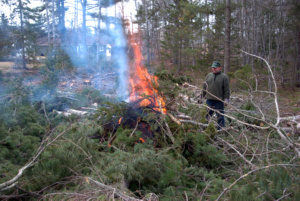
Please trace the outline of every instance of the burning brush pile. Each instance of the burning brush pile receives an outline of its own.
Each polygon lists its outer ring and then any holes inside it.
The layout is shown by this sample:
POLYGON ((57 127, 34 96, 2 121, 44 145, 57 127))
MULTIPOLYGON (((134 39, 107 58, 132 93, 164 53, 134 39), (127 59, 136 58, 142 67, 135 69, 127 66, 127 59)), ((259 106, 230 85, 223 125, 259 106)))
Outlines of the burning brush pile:
POLYGON ((155 76, 149 74, 146 68, 142 65, 143 58, 140 47, 131 38, 130 43, 131 45, 130 49, 129 78, 128 82, 129 86, 129 97, 127 101, 129 102, 123 109, 123 111, 117 119, 113 120, 104 125, 107 131, 115 133, 119 127, 133 129, 131 136, 138 130, 141 134, 139 141, 144 142, 148 139, 153 139, 155 136, 155 132, 160 132, 159 126, 155 126, 155 128, 150 128, 158 123, 167 112, 163 95, 157 90, 158 84, 158 78, 155 76))

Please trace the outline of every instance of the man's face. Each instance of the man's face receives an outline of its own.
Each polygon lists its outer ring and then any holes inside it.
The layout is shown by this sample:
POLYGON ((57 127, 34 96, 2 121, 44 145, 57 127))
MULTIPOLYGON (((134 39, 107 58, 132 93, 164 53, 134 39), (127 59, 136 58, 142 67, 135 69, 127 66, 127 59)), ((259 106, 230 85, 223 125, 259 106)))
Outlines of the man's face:
POLYGON ((213 73, 216 74, 220 72, 221 71, 221 67, 218 67, 216 68, 213 67, 211 68, 213 73))

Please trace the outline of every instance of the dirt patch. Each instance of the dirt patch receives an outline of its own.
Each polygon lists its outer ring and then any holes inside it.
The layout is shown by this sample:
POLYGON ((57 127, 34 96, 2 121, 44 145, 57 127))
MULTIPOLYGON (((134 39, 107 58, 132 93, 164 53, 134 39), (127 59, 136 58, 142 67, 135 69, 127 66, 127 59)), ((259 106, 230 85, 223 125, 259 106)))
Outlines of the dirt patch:
POLYGON ((278 96, 279 102, 280 111, 283 117, 284 116, 289 116, 296 115, 300 115, 300 88, 279 88, 278 96))
POLYGON ((14 76, 18 76, 18 75, 26 73, 27 74, 33 74, 37 72, 38 72, 39 68, 40 68, 41 64, 31 64, 33 63, 26 64, 26 68, 28 69, 23 69, 22 65, 19 63, 11 62, 8 61, 4 62, 0 62, 0 70, 3 75, 14 76))
POLYGON ((0 70, 4 73, 11 72, 12 71, 15 64, 14 62, 0 62, 0 70))
MULTIPOLYGON (((24 71, 21 66, 20 63, 12 62, 0 62, 0 71, 2 71, 2 73, 15 73, 19 71, 24 71)), ((39 64, 28 63, 27 65, 26 63, 26 67, 30 70, 32 70, 36 67, 38 67, 41 65, 39 64)))

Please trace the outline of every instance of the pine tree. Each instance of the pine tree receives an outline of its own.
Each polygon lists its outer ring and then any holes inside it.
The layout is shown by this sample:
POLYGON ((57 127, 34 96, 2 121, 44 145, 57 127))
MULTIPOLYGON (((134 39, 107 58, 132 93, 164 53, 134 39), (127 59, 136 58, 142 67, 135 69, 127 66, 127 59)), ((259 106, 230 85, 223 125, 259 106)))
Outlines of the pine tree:
MULTIPOLYGON (((21 65, 23 69, 27 69, 26 64, 26 58, 27 58, 33 55, 32 47, 35 43, 38 33, 42 31, 41 26, 43 23, 40 13, 42 12, 39 8, 35 9, 32 9, 28 6, 31 4, 30 0, 24 0, 26 1, 18 0, 14 0, 10 1, 2 2, 13 8, 12 10, 16 17, 18 18, 19 24, 17 23, 13 24, 14 28, 12 29, 13 35, 13 45, 17 52, 21 49, 21 65)), ((15 20, 13 17, 11 21, 15 20)))

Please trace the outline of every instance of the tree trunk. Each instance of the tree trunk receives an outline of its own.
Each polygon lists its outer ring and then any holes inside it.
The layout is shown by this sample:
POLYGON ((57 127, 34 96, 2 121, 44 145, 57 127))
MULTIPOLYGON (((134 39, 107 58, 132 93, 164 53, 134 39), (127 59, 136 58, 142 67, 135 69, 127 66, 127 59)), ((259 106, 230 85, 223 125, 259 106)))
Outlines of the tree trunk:
POLYGON ((226 0, 225 23, 225 44, 224 61, 224 73, 227 74, 230 70, 230 42, 231 24, 231 0, 226 0))
MULTIPOLYGON (((245 12, 244 0, 242 0, 241 5, 242 3, 242 7, 240 13, 241 11, 240 18, 240 37, 241 45, 242 49, 245 49, 245 47, 243 43, 244 41, 244 35, 245 37, 244 30, 244 26, 245 20, 244 16, 245 16, 244 12, 245 12)), ((242 66, 245 65, 246 61, 245 59, 246 55, 243 54, 242 57, 242 66)))
MULTIPOLYGON (((296 71, 297 71, 296 74, 296 86, 299 87, 300 87, 300 12, 298 12, 298 24, 299 22, 298 31, 298 57, 296 71)), ((298 9, 300 6, 300 0, 298 0, 298 9)))
MULTIPOLYGON (((256 40, 255 36, 256 34, 256 30, 254 26, 255 20, 255 0, 253 0, 252 3, 252 19, 251 23, 252 37, 250 41, 250 43, 249 47, 251 48, 250 52, 252 52, 254 54, 258 54, 254 49, 254 44, 256 40)), ((250 57, 251 61, 251 66, 252 72, 253 74, 255 70, 254 67, 254 57, 250 57)))
POLYGON ((53 49, 55 46, 55 14, 54 9, 55 11, 54 7, 55 9, 54 4, 54 0, 52 0, 52 33, 53 37, 52 41, 53 49))
POLYGON ((20 15, 21 30, 20 31, 21 39, 22 57, 22 65, 23 69, 26 69, 26 65, 25 52, 25 42, 24 29, 23 12, 23 5, 21 0, 18 0, 18 4, 20 15))
POLYGON ((82 38, 83 45, 82 43, 83 47, 83 64, 86 68, 87 66, 86 67, 87 57, 87 45, 86 41, 87 37, 86 32, 87 31, 86 24, 86 12, 87 4, 87 0, 81 0, 82 10, 82 20, 83 18, 82 26, 82 30, 83 40, 82 38))
MULTIPOLYGON (((180 71, 180 66, 179 59, 180 61, 179 55, 180 57, 180 51, 181 45, 180 41, 178 41, 179 38, 178 33, 176 33, 173 40, 174 45, 173 52, 173 62, 176 67, 177 65, 177 73, 181 72, 180 71)), ((179 21, 178 17, 180 16, 176 16, 176 18, 174 18, 176 28, 176 32, 178 30, 180 25, 179 26, 179 21)), ((179 12, 180 8, 180 1, 178 0, 173 2, 175 3, 175 6, 177 11, 179 12)))
POLYGON ((48 35, 48 49, 49 47, 51 36, 50 34, 51 32, 50 20, 49 15, 49 5, 47 0, 45 4, 46 6, 46 11, 47 23, 47 27, 48 31, 47 29, 48 35))
POLYGON ((100 44, 101 46, 100 39, 101 23, 101 0, 98 0, 98 5, 99 3, 98 7, 99 11, 98 9, 98 16, 97 23, 98 21, 97 28, 97 45, 96 50, 97 48, 96 57, 96 65, 99 66, 99 60, 100 44))
POLYGON ((150 40, 149 42, 150 38, 149 31, 149 26, 148 11, 149 7, 148 9, 148 1, 144 0, 143 5, 144 3, 144 8, 146 24, 146 43, 147 59, 147 64, 151 63, 150 62, 150 40))
POLYGON ((58 3, 59 7, 58 12, 59 10, 59 30, 61 37, 62 41, 66 40, 65 39, 65 34, 66 30, 65 23, 65 8, 64 4, 65 0, 60 0, 58 3))
MULTIPOLYGON (((205 59, 206 55, 206 52, 208 48, 207 37, 209 29, 209 14, 207 11, 206 20, 207 21, 203 20, 206 22, 206 26, 204 26, 204 31, 206 28, 206 31, 204 33, 206 33, 206 37, 205 34, 203 36, 204 45, 204 49, 203 53, 204 53, 203 55, 205 59)), ((208 6, 207 1, 208 0, 205 0, 205 4, 206 8, 208 6)), ((200 47, 201 49, 203 48, 201 47, 200 47)))

